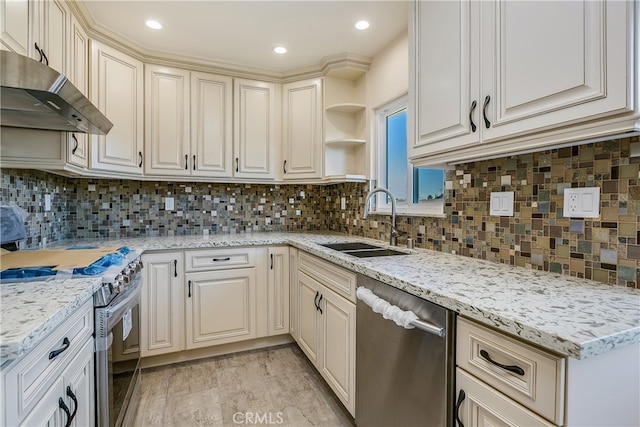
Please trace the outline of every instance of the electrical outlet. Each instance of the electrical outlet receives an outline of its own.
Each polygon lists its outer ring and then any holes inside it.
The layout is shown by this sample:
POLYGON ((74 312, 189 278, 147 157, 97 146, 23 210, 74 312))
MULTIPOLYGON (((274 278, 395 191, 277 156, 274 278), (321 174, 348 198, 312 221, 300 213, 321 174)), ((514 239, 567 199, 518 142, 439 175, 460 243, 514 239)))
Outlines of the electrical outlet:
POLYGON ((51 195, 49 194, 45 194, 45 202, 44 211, 46 212, 51 211, 51 195))
POLYGON ((165 210, 169 211, 173 211, 174 209, 174 198, 172 197, 166 197, 165 200, 165 210))
POLYGON ((490 195, 490 216, 514 216, 514 191, 508 192, 492 192, 490 195))
POLYGON ((600 214, 600 187, 587 187, 585 188, 567 188, 564 190, 563 209, 564 217, 573 218, 573 217, 584 218, 597 218, 600 214))
POLYGON ((341 209, 344 210, 346 209, 346 197, 341 197, 341 209))

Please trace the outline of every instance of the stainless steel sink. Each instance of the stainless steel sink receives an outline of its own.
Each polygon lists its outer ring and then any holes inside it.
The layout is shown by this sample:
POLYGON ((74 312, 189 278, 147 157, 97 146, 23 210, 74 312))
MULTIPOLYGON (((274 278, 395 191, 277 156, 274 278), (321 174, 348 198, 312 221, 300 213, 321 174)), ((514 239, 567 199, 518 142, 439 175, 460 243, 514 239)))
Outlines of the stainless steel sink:
POLYGON ((322 244, 320 245, 340 252, 360 258, 391 256, 402 255, 408 255, 411 253, 404 252, 364 243, 354 242, 343 242, 339 243, 322 244))

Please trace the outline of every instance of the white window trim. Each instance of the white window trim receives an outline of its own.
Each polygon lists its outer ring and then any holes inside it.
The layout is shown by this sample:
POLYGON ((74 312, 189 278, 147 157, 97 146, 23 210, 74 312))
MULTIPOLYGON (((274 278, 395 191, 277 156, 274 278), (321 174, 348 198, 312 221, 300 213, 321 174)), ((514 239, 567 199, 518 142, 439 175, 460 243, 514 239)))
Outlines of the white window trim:
MULTIPOLYGON (((386 140, 384 139, 386 135, 386 117, 400 110, 408 108, 408 95, 406 94, 385 104, 379 108, 374 110, 375 124, 374 128, 375 132, 374 139, 375 149, 371 151, 376 155, 377 173, 376 178, 377 186, 380 187, 384 183, 386 175, 386 140)), ((444 199, 440 203, 426 204, 404 203, 398 203, 396 207, 396 214, 407 216, 423 216, 430 217, 445 218, 444 209, 444 199)), ((387 198, 383 193, 379 193, 375 196, 375 203, 372 207, 372 213, 386 215, 391 215, 391 204, 387 202, 387 198)), ((413 166, 407 158, 408 168, 408 178, 407 199, 411 201, 413 196, 412 185, 413 175, 412 170, 413 166)), ((410 140, 410 135, 408 130, 406 139, 410 140)))

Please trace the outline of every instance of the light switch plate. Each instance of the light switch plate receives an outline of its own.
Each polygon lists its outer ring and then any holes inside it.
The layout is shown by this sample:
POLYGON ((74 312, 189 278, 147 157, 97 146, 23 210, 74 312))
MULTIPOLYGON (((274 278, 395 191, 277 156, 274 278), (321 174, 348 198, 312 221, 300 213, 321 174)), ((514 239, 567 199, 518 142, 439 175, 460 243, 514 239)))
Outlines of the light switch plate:
POLYGON ((575 217, 582 218, 597 218, 600 214, 600 187, 586 187, 584 188, 567 188, 564 190, 563 211, 563 216, 571 218, 575 217))
POLYGON ((514 191, 508 192, 491 192, 490 199, 490 216, 514 216, 514 191))
POLYGON ((169 211, 173 211, 174 209, 174 198, 172 197, 166 197, 165 200, 165 210, 169 211))

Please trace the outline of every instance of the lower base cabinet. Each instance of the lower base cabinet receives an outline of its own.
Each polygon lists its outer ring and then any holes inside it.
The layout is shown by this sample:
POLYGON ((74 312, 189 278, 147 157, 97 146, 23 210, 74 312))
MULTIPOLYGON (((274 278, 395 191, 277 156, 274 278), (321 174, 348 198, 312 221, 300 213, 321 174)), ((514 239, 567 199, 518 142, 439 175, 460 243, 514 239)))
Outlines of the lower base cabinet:
MULTIPOLYGON (((298 270, 296 290, 298 300, 297 309, 297 341, 299 346, 351 414, 355 416, 355 332, 356 310, 355 303, 333 290, 322 269, 325 264, 331 265, 331 272, 341 268, 313 257, 314 266, 318 266, 318 270, 298 270)), ((351 274, 344 269, 345 276, 350 278, 351 274)), ((355 289, 355 274, 351 284, 355 289)), ((310 257, 310 255, 301 253, 301 256, 310 257)), ((333 275, 333 280, 338 276, 333 275)))
POLYGON ((224 248, 163 252, 150 252, 143 254, 144 275, 141 303, 141 357, 148 357, 289 333, 289 248, 285 246, 268 247, 224 248))

